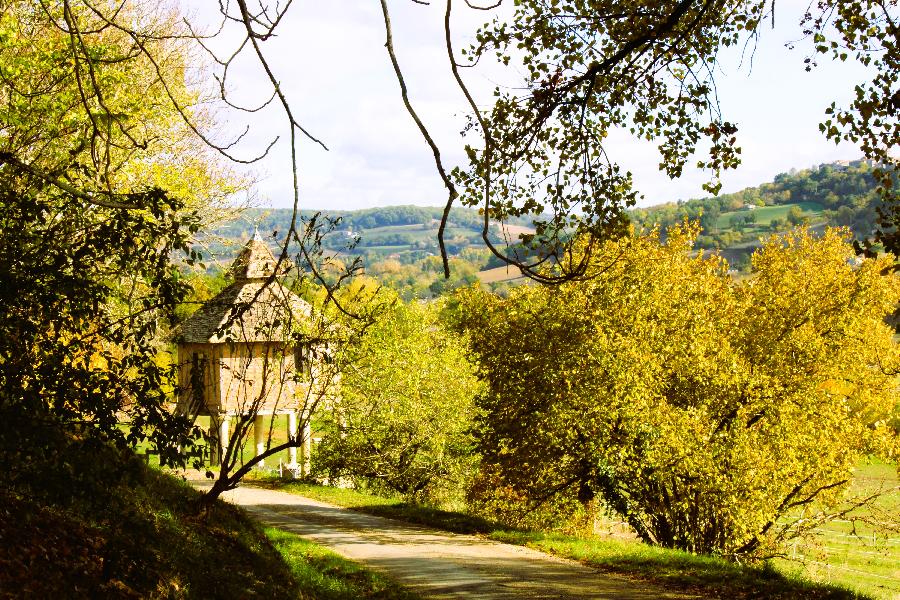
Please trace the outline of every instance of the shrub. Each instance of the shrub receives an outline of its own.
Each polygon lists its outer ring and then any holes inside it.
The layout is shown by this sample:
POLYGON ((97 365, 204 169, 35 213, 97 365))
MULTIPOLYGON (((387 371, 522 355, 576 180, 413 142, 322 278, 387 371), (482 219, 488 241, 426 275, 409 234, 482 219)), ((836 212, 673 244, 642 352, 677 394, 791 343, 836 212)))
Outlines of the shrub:
POLYGON ((897 434, 887 423, 896 403, 897 348, 883 319, 893 308, 898 292, 898 277, 882 274, 892 256, 851 266, 853 251, 842 233, 832 230, 817 239, 804 230, 770 240, 752 258, 753 274, 741 284, 732 280, 721 257, 694 257, 688 252, 697 228, 670 230, 666 245, 652 235, 610 244, 594 258, 594 278, 553 287, 521 287, 504 300, 470 289, 461 298, 462 323, 467 327, 487 389, 480 398, 479 441, 483 464, 501 474, 501 482, 536 504, 561 496, 587 503, 599 496, 623 516, 646 542, 698 552, 740 557, 777 554, 779 543, 840 514, 848 505, 844 495, 854 466, 863 455, 897 456, 897 434))

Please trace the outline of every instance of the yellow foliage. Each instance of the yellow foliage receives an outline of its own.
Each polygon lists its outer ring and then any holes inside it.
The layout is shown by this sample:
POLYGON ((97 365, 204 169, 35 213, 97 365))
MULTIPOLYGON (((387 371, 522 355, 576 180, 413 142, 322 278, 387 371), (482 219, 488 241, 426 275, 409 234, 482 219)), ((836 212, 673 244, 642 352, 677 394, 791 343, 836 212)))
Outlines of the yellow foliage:
POLYGON ((101 14, 84 2, 36 4, 33 0, 13 0, 0 7, 0 70, 3 74, 2 93, 4 101, 0 109, 0 149, 43 173, 66 173, 66 182, 85 192, 102 191, 125 194, 157 187, 184 201, 188 209, 199 210, 208 222, 215 219, 229 197, 248 188, 250 181, 236 173, 226 160, 199 138, 195 131, 202 131, 212 138, 214 116, 204 106, 207 99, 192 81, 205 64, 188 42, 179 14, 170 4, 138 0, 125 2, 113 12, 101 14))
POLYGON ((753 275, 739 283, 729 277, 724 259, 690 252, 698 227, 689 224, 671 231, 663 244, 655 234, 608 243, 591 261, 590 279, 554 287, 521 287, 505 301, 471 289, 462 296, 462 308, 489 390, 481 403, 486 412, 481 436, 486 462, 499 467, 507 481, 538 499, 554 489, 585 501, 600 495, 626 518, 646 541, 695 551, 742 555, 765 555, 781 540, 836 514, 855 463, 866 454, 897 457, 898 435, 887 424, 897 402, 898 349, 884 320, 900 295, 898 277, 883 274, 893 257, 864 261, 856 267, 844 232, 832 229, 817 237, 805 229, 771 239, 752 257, 753 275))

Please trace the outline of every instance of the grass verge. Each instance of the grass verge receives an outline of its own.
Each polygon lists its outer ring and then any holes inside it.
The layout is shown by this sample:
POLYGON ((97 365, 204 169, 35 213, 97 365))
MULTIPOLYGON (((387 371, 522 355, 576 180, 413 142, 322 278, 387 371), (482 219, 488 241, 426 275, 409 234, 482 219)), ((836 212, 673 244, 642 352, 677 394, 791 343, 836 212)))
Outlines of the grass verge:
POLYGON ((205 513, 199 512, 199 493, 180 479, 148 467, 132 455, 97 444, 78 462, 79 470, 36 472, 29 480, 12 485, 0 485, 0 598, 182 598, 215 599, 247 598, 351 600, 357 598, 413 599, 389 580, 293 535, 264 530, 240 509, 219 501, 205 513))
POLYGON ((366 513, 434 527, 459 533, 478 534, 497 541, 526 546, 562 557, 572 559, 601 570, 660 584, 669 587, 714 597, 796 599, 842 599, 871 597, 846 587, 810 581, 797 574, 785 573, 768 564, 758 567, 741 565, 710 556, 700 556, 689 553, 650 546, 639 542, 612 540, 595 537, 584 538, 544 532, 513 530, 475 516, 410 503, 394 498, 385 498, 354 490, 334 488, 307 483, 260 480, 253 484, 293 493, 366 513))
POLYGON ((833 599, 870 598, 861 593, 842 586, 811 581, 797 574, 787 574, 766 563, 760 566, 741 565, 715 557, 656 547, 637 542, 583 538, 550 533, 507 531, 492 532, 488 537, 494 540, 526 546, 566 558, 572 559, 608 572, 618 573, 658 583, 665 586, 717 597, 791 599, 833 599))
POLYGON ((287 563, 294 578, 302 588, 320 599, 329 600, 379 599, 384 600, 415 600, 418 596, 402 588, 392 580, 376 572, 364 568, 359 564, 293 534, 274 528, 266 528, 265 532, 269 539, 287 563))

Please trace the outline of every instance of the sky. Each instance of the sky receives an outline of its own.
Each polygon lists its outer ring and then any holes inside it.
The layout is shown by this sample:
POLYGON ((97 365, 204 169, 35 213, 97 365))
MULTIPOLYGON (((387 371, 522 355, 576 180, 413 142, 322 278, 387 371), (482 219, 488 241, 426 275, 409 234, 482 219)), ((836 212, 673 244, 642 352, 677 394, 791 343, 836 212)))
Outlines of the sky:
MULTIPOLYGON (((447 199, 428 147, 404 108, 387 53, 380 4, 374 0, 295 0, 275 39, 262 46, 300 123, 328 146, 328 151, 307 140, 299 143, 300 208, 343 210, 402 204, 442 205, 447 199)), ((799 19, 809 0, 779 0, 774 29, 767 23, 752 58, 740 48, 721 55, 717 86, 724 118, 738 124, 744 164, 723 176, 723 194, 770 181, 779 173, 837 160, 860 158, 861 153, 854 145, 828 143, 817 129, 831 101, 846 104, 856 83, 866 80, 861 68, 820 58, 820 66, 808 74, 803 64, 809 42, 801 42, 794 51, 784 45, 800 36, 799 19)), ((421 5, 408 0, 389 0, 397 54, 415 107, 440 146, 447 166, 464 163, 462 130, 467 104, 453 81, 443 43, 443 2, 421 5)), ((249 125, 249 132, 234 150, 245 159, 255 155, 277 136, 282 136, 266 157, 248 169, 257 180, 255 203, 260 206, 291 207, 293 196, 286 120, 275 105, 259 112, 231 114, 222 125, 225 131, 239 132, 249 125)), ((635 186, 644 196, 641 206, 708 195, 701 189, 709 174, 690 169, 674 182, 658 170, 659 157, 654 145, 613 133, 608 150, 616 161, 633 172, 635 186)), ((249 53, 234 63, 228 78, 232 99, 252 105, 267 96, 264 78, 249 53)), ((488 105, 494 85, 513 86, 521 81, 519 70, 492 68, 463 71, 478 103, 488 105)), ((485 14, 460 5, 454 19, 455 47, 468 46, 485 14)), ((191 21, 202 24, 214 22, 218 3, 205 2, 198 8, 188 4, 191 21)), ((237 31, 226 28, 221 37, 210 44, 221 51, 233 47, 237 31)))

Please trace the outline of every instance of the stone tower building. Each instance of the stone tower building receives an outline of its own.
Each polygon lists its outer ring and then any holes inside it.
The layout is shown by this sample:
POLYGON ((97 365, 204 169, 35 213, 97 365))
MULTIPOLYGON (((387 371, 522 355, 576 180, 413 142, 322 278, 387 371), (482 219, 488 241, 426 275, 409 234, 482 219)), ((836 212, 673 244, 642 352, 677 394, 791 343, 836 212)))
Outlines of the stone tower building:
POLYGON ((269 432, 265 425, 264 416, 288 415, 288 436, 302 435, 303 442, 301 463, 297 462, 297 448, 290 448, 290 467, 307 474, 310 451, 309 419, 302 413, 314 368, 309 362, 314 350, 297 343, 297 333, 310 318, 310 305, 281 284, 279 280, 292 265, 283 260, 278 273, 274 273, 277 261, 264 241, 256 234, 244 247, 231 267, 234 282, 205 304, 183 323, 178 340, 179 380, 179 410, 184 414, 210 417, 210 440, 218 440, 218 448, 211 450, 211 462, 216 465, 228 449, 231 420, 255 415, 254 434, 257 455, 264 451, 269 432), (301 433, 297 431, 298 415, 306 425, 301 433))

